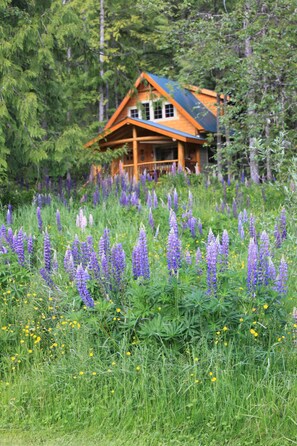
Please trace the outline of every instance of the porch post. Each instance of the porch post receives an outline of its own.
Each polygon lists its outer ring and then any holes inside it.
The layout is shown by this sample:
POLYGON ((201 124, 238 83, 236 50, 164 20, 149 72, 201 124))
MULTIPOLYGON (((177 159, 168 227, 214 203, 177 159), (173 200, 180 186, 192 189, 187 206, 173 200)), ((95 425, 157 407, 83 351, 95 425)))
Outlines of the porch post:
POLYGON ((178 163, 184 170, 185 166, 185 152, 184 143, 180 141, 178 141, 178 163))
POLYGON ((138 146, 137 135, 137 131, 135 126, 134 125, 132 129, 133 143, 133 172, 135 180, 138 181, 138 146))

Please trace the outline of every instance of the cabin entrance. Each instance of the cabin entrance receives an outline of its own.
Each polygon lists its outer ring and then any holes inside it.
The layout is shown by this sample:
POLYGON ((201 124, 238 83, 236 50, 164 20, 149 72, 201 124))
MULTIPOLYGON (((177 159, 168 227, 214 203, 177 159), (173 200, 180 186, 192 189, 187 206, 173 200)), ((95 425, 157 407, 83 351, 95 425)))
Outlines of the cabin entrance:
POLYGON ((155 153, 155 161, 162 161, 173 160, 177 160, 178 156, 178 150, 176 145, 174 146, 169 147, 163 146, 159 146, 155 147, 154 151, 155 153))

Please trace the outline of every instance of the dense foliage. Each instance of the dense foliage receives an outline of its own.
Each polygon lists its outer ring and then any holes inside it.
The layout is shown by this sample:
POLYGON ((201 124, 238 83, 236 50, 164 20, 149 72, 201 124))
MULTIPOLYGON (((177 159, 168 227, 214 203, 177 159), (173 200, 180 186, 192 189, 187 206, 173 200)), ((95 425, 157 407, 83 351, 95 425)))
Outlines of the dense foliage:
POLYGON ((100 434, 108 446, 109 425, 114 425, 113 432, 121 445, 130 434, 136 437, 140 424, 143 436, 139 445, 197 444, 195 438, 198 431, 203 445, 215 445, 223 439, 231 446, 291 444, 296 397, 294 333, 297 324, 292 315, 296 290, 296 208, 290 191, 279 184, 255 186, 246 181, 229 183, 194 175, 186 175, 173 169, 173 174, 156 182, 144 174, 138 184, 130 181, 124 173, 114 178, 98 176, 96 182, 80 187, 69 177, 54 183, 47 177, 39 184, 32 203, 17 207, 8 206, 1 214, 0 288, 1 367, 0 372, 1 411, 0 427, 15 429, 36 425, 66 430, 100 427, 100 434), (272 430, 265 430, 267 410, 272 430))

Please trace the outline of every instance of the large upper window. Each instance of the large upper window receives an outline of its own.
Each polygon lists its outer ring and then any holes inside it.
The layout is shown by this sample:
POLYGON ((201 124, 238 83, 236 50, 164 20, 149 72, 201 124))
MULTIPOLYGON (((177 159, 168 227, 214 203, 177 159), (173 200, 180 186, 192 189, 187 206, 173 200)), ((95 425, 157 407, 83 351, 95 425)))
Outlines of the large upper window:
POLYGON ((154 101, 140 103, 137 107, 131 107, 129 110, 129 117, 133 118, 145 120, 157 120, 175 118, 175 110, 174 106, 170 103, 165 103, 160 100, 156 100, 154 101))

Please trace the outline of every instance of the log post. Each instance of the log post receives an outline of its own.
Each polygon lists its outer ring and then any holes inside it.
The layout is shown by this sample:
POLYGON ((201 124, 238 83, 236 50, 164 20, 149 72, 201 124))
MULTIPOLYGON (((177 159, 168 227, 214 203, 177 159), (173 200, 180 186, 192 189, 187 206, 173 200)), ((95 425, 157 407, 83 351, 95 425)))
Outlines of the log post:
POLYGON ((184 143, 180 141, 178 141, 178 163, 184 170, 185 168, 185 152, 184 143))
POLYGON ((137 131, 135 126, 134 125, 132 130, 133 142, 133 174, 136 181, 138 181, 138 146, 137 135, 137 131))

